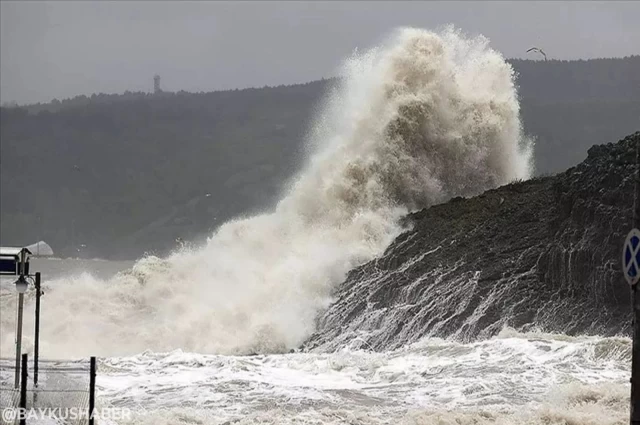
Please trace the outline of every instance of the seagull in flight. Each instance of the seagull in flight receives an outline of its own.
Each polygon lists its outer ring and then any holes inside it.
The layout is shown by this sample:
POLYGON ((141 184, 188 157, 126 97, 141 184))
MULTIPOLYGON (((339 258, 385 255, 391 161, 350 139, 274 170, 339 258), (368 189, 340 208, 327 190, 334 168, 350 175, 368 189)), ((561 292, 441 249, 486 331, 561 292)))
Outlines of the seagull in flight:
POLYGON ((527 53, 532 52, 537 52, 541 54, 544 58, 545 62, 547 59, 547 57, 545 52, 540 48, 536 47, 532 47, 526 51, 527 53))

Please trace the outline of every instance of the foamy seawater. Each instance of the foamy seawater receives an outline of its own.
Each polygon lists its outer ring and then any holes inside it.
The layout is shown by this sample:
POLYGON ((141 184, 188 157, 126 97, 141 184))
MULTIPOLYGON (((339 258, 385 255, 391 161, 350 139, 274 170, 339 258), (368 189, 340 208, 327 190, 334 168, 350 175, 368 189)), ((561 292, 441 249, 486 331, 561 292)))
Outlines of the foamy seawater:
POLYGON ((526 334, 506 331, 494 339, 468 344, 463 344, 437 339, 428 339, 401 350, 381 353, 345 350, 334 353, 295 353, 279 355, 237 356, 204 355, 177 351, 166 353, 147 352, 134 356, 103 359, 100 364, 99 390, 101 403, 121 407, 129 407, 135 412, 133 421, 121 422, 140 424, 481 424, 622 424, 628 419, 630 339, 593 337, 573 338, 560 335, 526 334))
MULTIPOLYGON (((452 29, 439 33, 405 27, 381 45, 344 61, 342 82, 327 98, 310 131, 308 161, 273 211, 224 224, 200 247, 178 251, 166 258, 146 257, 123 270, 106 262, 96 274, 88 264, 44 275, 40 351, 44 358, 71 359, 99 355, 98 404, 132 409, 134 417, 117 425, 345 424, 476 425, 490 424, 585 425, 623 424, 628 416, 630 340, 622 338, 576 337, 508 331, 493 339, 466 344, 431 338, 401 349, 379 353, 348 348, 363 346, 356 338, 332 352, 287 352, 301 346, 314 331, 317 317, 333 303, 333 293, 351 269, 379 256, 404 229, 401 218, 409 212, 437 204, 456 196, 469 196, 531 175, 531 144, 523 132, 513 69, 484 37, 470 38, 452 29)), ((11 282, 0 282, 0 353, 7 357, 13 354, 16 297, 11 282)), ((34 311, 34 292, 25 295, 25 311, 34 311)), ((29 353, 33 348, 32 332, 26 332, 23 347, 29 353)), ((2 368, 0 385, 11 386, 12 376, 2 368)), ((25 329, 33 329, 33 315, 25 315, 25 329)), ((47 377, 43 375, 42 388, 47 388, 47 377)))

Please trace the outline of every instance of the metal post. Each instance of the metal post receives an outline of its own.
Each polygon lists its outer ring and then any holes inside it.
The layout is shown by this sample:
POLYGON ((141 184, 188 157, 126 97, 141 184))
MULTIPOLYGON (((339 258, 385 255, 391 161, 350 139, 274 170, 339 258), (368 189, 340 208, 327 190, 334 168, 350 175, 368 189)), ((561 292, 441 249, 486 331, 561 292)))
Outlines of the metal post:
POLYGON ((633 210, 633 228, 640 228, 640 143, 636 141, 636 158, 635 181, 634 203, 633 210))
POLYGON ((89 394, 89 425, 94 425, 94 419, 93 417, 95 405, 95 391, 96 369, 96 357, 92 356, 90 359, 90 371, 89 394))
MULTIPOLYGON (((631 392, 630 421, 631 425, 640 425, 640 297, 638 294, 637 284, 632 287, 632 299, 634 315, 633 322, 633 335, 631 381, 631 392)), ((636 142, 636 159, 635 182, 634 195, 633 218, 633 228, 640 228, 640 143, 636 142)))
MULTIPOLYGON (((18 303, 18 311, 16 335, 16 349, 15 378, 14 387, 17 389, 19 385, 20 373, 20 362, 21 350, 22 334, 22 330, 24 299, 24 294, 19 292, 18 303)), ((20 254, 20 260, 19 267, 20 277, 24 278, 25 273, 26 261, 26 253, 23 249, 20 254)))
POLYGON ((20 293, 18 297, 18 311, 16 335, 16 357, 15 384, 15 388, 18 388, 20 384, 20 360, 21 352, 22 330, 24 299, 24 294, 20 293))
POLYGON ((21 377, 20 396, 20 400, 19 413, 20 417, 19 424, 22 425, 26 425, 27 388, 27 376, 28 358, 28 354, 22 354, 22 368, 21 377))
POLYGON ((35 275, 36 302, 35 309, 35 329, 34 352, 34 375, 33 379, 34 385, 34 392, 33 396, 34 404, 35 405, 37 401, 38 372, 39 352, 40 309, 41 285, 41 275, 39 271, 35 275))

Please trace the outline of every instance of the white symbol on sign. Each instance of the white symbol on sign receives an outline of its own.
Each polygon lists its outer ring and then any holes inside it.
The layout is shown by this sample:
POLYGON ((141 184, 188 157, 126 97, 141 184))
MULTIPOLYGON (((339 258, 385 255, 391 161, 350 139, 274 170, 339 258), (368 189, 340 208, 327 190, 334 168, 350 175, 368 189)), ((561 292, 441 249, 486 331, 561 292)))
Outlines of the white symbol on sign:
POLYGON ((625 278, 630 285, 635 285, 640 278, 640 231, 634 228, 628 233, 624 246, 622 260, 625 278))

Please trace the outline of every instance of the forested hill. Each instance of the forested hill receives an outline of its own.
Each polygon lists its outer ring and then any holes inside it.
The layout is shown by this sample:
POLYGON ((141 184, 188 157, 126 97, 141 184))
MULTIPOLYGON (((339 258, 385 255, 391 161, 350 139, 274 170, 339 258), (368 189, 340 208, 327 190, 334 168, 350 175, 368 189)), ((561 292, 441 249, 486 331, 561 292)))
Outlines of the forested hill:
MULTIPOLYGON (((205 93, 167 92, 158 94, 134 93, 85 96, 22 108, 0 108, 0 224, 0 243, 16 245, 44 239, 61 255, 119 258, 140 255, 146 251, 163 252, 175 246, 175 239, 193 240, 208 233, 226 219, 272 206, 286 182, 301 165, 305 135, 314 110, 333 79, 299 85, 205 93)), ((585 158, 588 147, 603 140, 616 140, 640 128, 640 55, 626 58, 579 61, 511 61, 517 73, 525 131, 537 139, 535 154, 537 173, 561 171, 585 158)))

